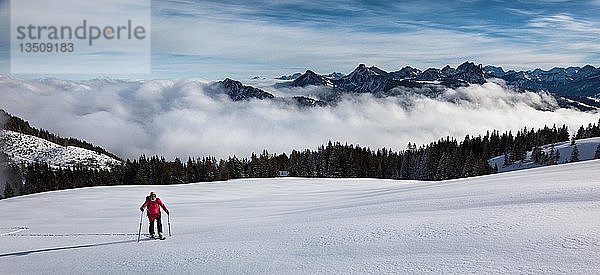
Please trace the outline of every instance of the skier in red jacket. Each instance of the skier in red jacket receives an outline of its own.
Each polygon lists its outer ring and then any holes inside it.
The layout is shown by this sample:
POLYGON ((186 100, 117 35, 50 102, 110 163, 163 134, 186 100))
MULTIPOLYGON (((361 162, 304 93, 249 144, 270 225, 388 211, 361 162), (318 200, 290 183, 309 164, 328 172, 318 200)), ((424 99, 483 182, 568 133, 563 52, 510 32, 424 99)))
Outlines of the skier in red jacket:
POLYGON ((161 200, 157 196, 156 192, 152 191, 149 196, 146 197, 146 201, 144 203, 139 209, 143 212, 147 206, 147 214, 149 221, 149 231, 151 238, 155 238, 154 221, 157 221, 158 234, 158 238, 163 239, 165 238, 162 233, 163 232, 162 227, 161 214, 160 207, 169 215, 169 211, 161 200))

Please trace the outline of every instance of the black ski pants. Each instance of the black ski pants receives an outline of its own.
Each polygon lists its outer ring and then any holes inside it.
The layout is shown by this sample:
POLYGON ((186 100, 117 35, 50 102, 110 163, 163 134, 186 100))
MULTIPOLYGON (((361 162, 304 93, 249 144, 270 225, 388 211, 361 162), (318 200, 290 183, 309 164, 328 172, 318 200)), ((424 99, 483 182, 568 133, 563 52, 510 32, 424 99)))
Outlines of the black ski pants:
POLYGON ((155 235, 155 231, 154 224, 156 220, 157 225, 158 233, 161 234, 163 233, 161 217, 159 216, 157 217, 149 220, 149 231, 150 235, 155 235))

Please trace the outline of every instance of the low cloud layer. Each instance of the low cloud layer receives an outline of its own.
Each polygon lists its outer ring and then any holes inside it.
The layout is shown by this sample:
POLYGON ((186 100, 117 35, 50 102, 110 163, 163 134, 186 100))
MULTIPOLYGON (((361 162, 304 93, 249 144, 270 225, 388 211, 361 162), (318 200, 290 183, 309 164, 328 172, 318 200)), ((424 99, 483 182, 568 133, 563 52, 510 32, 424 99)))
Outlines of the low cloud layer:
MULTIPOLYGON (((157 154, 172 158, 200 157, 209 155, 226 157, 234 154, 243 158, 266 149, 272 152, 289 152, 293 149, 313 149, 329 140, 358 144, 375 148, 386 147, 398 150, 405 149, 408 142, 425 144, 446 136, 462 138, 467 134, 476 135, 492 129, 505 130, 516 130, 525 126, 536 127, 567 124, 571 130, 598 120, 598 114, 585 113, 567 109, 559 109, 553 98, 546 94, 513 92, 499 83, 489 83, 446 91, 435 100, 409 91, 398 91, 406 94, 401 97, 376 98, 370 95, 346 96, 335 107, 313 108, 300 108, 280 102, 265 100, 233 102, 223 95, 206 94, 207 81, 199 79, 138 81, 98 80, 83 81, 43 80, 22 80, 0 75, 0 107, 31 122, 33 126, 44 128, 63 136, 73 136, 101 146, 125 158, 136 158, 141 154, 157 154), (538 109, 557 109, 552 112, 538 109)), ((303 91, 270 89, 275 94, 283 95, 298 94, 315 94, 321 92, 313 87, 303 91)))

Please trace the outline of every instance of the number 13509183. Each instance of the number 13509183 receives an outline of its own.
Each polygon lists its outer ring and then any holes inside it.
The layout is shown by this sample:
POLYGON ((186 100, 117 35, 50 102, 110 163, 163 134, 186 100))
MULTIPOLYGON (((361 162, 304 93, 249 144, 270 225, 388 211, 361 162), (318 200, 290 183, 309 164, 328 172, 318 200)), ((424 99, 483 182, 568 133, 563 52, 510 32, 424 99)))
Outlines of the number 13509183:
POLYGON ((69 53, 74 52, 75 48, 73 43, 20 43, 18 50, 24 53, 69 53))

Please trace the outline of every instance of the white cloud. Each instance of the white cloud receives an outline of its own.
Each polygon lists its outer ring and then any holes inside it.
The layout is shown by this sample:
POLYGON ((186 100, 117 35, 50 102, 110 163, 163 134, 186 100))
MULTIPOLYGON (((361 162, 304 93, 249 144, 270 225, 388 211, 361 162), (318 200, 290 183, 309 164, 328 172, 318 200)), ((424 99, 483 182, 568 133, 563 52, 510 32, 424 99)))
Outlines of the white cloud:
POLYGON ((529 22, 529 26, 538 28, 553 29, 561 29, 574 32, 578 32, 589 33, 589 32, 596 33, 600 30, 595 24, 589 21, 574 18, 572 15, 566 14, 555 14, 557 15, 545 16, 541 16, 534 19, 529 22))
POLYGON ((598 35, 600 31, 600 23, 594 21, 577 18, 570 14, 563 13, 559 14, 543 16, 538 16, 529 21, 527 26, 530 33, 536 37, 540 38, 547 42, 549 46, 556 48, 560 46, 572 51, 577 51, 583 53, 588 52, 592 54, 600 50, 598 35))
MULTIPOLYGON (((267 148, 271 152, 289 152, 293 149, 315 148, 329 140, 354 143, 374 148, 385 147, 402 150, 409 141, 423 145, 448 135, 460 138, 467 134, 474 135, 493 129, 505 130, 556 124, 567 124, 572 131, 583 124, 597 122, 597 115, 564 109, 553 112, 536 110, 558 107, 551 97, 532 93, 519 93, 509 90, 500 84, 490 83, 447 91, 441 96, 443 100, 416 95, 394 98, 377 98, 367 95, 345 97, 336 107, 316 108, 301 108, 272 101, 233 102, 223 97, 207 96, 204 91, 208 82, 200 79, 160 80, 138 82, 97 80, 76 82, 22 80, 0 76, 0 107, 31 122, 34 126, 44 128, 64 136, 73 136, 101 146, 123 157, 134 158, 143 153, 185 158, 212 155, 224 157, 235 154, 243 158, 267 148)), ((282 94, 291 94, 291 90, 278 92, 282 94)))

